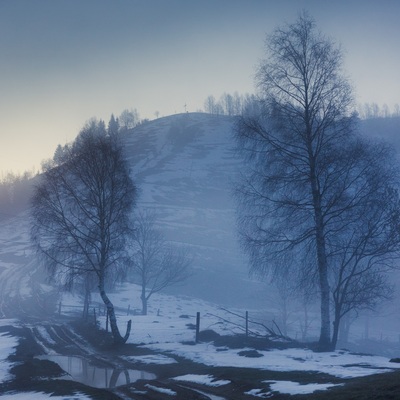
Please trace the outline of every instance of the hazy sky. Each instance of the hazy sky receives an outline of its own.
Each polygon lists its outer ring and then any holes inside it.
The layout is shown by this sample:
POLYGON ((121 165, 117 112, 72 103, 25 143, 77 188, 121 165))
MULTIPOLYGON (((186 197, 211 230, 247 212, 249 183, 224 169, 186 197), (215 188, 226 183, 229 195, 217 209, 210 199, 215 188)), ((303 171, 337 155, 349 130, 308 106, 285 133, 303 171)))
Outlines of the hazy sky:
POLYGON ((265 35, 278 26, 295 20, 299 11, 307 8, 321 30, 343 46, 345 53, 345 68, 354 85, 357 101, 393 105, 400 102, 400 0, 394 0, 99 0, 0 0, 0 173, 10 170, 19 172, 39 166, 41 161, 52 156, 57 145, 73 140, 86 120, 92 117, 104 118, 107 122, 111 113, 118 115, 124 108, 136 108, 142 118, 154 118, 155 112, 159 112, 160 116, 183 112, 185 103, 189 112, 203 108, 204 99, 212 93, 217 99, 223 92, 253 93, 255 64, 262 58, 265 35))

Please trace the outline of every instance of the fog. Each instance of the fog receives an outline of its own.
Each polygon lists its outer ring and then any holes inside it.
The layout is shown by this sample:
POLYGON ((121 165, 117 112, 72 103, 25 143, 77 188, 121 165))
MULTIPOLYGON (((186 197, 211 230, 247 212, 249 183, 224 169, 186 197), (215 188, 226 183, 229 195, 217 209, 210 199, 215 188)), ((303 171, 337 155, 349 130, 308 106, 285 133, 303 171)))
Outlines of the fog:
MULTIPOLYGON (((254 309, 264 311, 267 319, 275 321, 284 334, 300 340, 314 340, 318 335, 318 302, 308 304, 310 327, 304 332, 304 309, 295 295, 286 295, 267 280, 262 281, 256 277, 249 277, 247 260, 238 243, 233 189, 242 168, 242 162, 235 151, 232 135, 236 117, 194 113, 187 113, 158 119, 141 125, 123 134, 124 150, 131 169, 132 176, 139 189, 137 208, 155 212, 157 226, 169 243, 187 246, 193 259, 191 275, 185 282, 165 289, 165 294, 190 296, 213 302, 227 308, 254 309)), ((348 334, 341 333, 346 339, 338 342, 340 346, 382 354, 391 353, 390 348, 399 343, 400 321, 396 313, 399 305, 399 292, 397 288, 393 300, 378 306, 376 310, 363 312, 350 318, 351 325, 348 334)), ((16 259, 22 254, 37 264, 29 242, 29 221, 27 212, 33 181, 29 175, 23 179, 14 177, 3 181, 1 211, 6 228, 16 236, 16 251, 3 244, 3 263, 16 259), (21 239, 24 250, 20 251, 21 239), (21 215, 24 225, 20 227, 21 215)), ((394 140, 399 125, 394 123, 398 118, 375 118, 362 121, 361 128, 366 135, 372 136, 375 131, 384 132, 387 138, 396 148, 400 144, 394 140)), ((392 272, 393 282, 398 282, 398 272, 392 272)), ((46 273, 36 275, 46 284, 46 273)))

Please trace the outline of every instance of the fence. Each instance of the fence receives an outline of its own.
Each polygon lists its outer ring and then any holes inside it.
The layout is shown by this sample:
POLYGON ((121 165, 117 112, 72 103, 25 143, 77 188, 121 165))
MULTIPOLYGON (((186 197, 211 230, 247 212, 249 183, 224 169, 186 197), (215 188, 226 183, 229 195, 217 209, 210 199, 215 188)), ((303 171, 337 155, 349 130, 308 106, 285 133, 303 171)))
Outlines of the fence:
MULTIPOLYGON (((167 337, 174 338, 179 341, 200 341, 201 334, 208 330, 212 330, 221 335, 242 335, 246 337, 281 338, 288 340, 291 339, 283 334, 274 319, 263 317, 259 312, 239 311, 235 312, 222 308, 216 309, 212 312, 208 311, 198 312, 187 315, 162 315, 159 309, 146 318, 141 315, 141 310, 133 308, 129 304, 125 307, 116 307, 115 312, 118 319, 132 317, 138 317, 133 319, 135 336, 140 337, 143 342, 162 341, 167 337)), ((361 339, 371 339, 377 341, 396 344, 400 343, 400 336, 396 331, 386 332, 371 329, 367 338, 363 329, 352 329, 349 338, 352 342, 361 339)), ((104 329, 109 330, 109 324, 106 307, 101 303, 92 302, 89 309, 88 318, 90 322, 99 323, 104 329)), ((68 305, 60 302, 58 306, 58 313, 62 315, 80 317, 84 315, 83 305, 68 305)), ((292 329, 289 336, 295 340, 303 341, 300 330, 292 329)), ((313 341, 318 340, 318 335, 307 338, 313 341)))
MULTIPOLYGON (((135 332, 143 330, 142 336, 146 336, 150 339, 157 340, 161 337, 166 336, 172 337, 174 335, 182 340, 189 340, 190 337, 194 338, 195 343, 200 341, 201 331, 214 330, 219 334, 228 335, 243 335, 246 337, 265 337, 269 334, 280 334, 278 326, 274 332, 273 327, 268 327, 261 322, 251 319, 248 310, 242 313, 234 312, 221 308, 219 309, 220 315, 209 312, 198 312, 194 315, 188 315, 172 316, 165 318, 158 309, 156 316, 152 315, 148 315, 146 320, 141 314, 141 310, 133 308, 128 304, 127 308, 116 307, 115 311, 117 318, 135 316, 140 317, 133 320, 136 325, 135 332), (194 334, 188 336, 188 331, 194 331, 194 334), (150 321, 155 318, 159 319, 156 321, 150 321)), ((105 330, 109 331, 109 322, 107 310, 104 304, 92 302, 90 306, 87 317, 89 321, 95 323, 100 322, 105 330)), ((83 305, 70 305, 60 302, 58 306, 58 311, 59 315, 80 317, 84 316, 84 309, 83 305)))

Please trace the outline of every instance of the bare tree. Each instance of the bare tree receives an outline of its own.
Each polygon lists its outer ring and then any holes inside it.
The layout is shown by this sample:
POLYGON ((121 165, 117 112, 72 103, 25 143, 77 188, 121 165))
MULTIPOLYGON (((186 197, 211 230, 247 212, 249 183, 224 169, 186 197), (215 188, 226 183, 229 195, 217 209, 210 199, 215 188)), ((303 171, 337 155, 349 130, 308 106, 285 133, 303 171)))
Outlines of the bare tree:
POLYGON ((107 284, 122 266, 126 238, 131 229, 129 217, 135 200, 135 187, 130 177, 128 166, 123 156, 121 144, 115 138, 106 134, 104 123, 96 123, 92 121, 78 136, 73 145, 68 148, 69 154, 63 158, 63 163, 55 167, 47 169, 41 177, 41 181, 35 189, 32 201, 32 214, 33 220, 32 239, 39 253, 43 255, 47 265, 54 276, 63 277, 64 281, 87 276, 96 276, 99 293, 108 310, 114 343, 125 343, 130 333, 130 321, 124 338, 119 332, 113 305, 106 293, 107 284))
POLYGON ((349 170, 349 174, 353 179, 353 193, 357 195, 352 204, 341 211, 341 222, 337 221, 335 228, 335 233, 330 239, 328 256, 331 264, 331 280, 334 314, 332 346, 336 347, 341 319, 348 313, 352 311, 356 313, 363 309, 373 309, 379 301, 391 298, 392 290, 392 285, 388 282, 387 273, 397 266, 395 262, 399 257, 400 241, 399 229, 400 225, 400 207, 398 193, 396 189, 398 176, 394 167, 396 163, 392 151, 383 144, 376 143, 372 146, 364 145, 358 154, 359 175, 357 179, 349 170))
POLYGON ((204 108, 206 113, 215 114, 216 112, 217 103, 215 98, 213 95, 209 95, 204 102, 204 108))
POLYGON ((124 109, 118 119, 120 127, 125 130, 134 128, 139 122, 139 114, 137 110, 135 109, 124 109))
POLYGON ((292 258, 298 260, 293 267, 301 266, 304 275, 317 282, 320 296, 321 326, 319 342, 319 349, 324 351, 332 349, 331 334, 330 305, 331 289, 329 279, 330 244, 338 231, 347 231, 344 217, 350 215, 360 201, 369 195, 368 188, 363 185, 366 179, 363 160, 363 141, 354 134, 356 118, 352 113, 351 87, 341 73, 341 53, 333 43, 316 30, 315 22, 304 12, 296 22, 281 29, 277 28, 267 42, 268 60, 261 63, 257 76, 263 107, 261 113, 243 116, 238 125, 237 134, 240 148, 252 167, 237 191, 241 240, 244 248, 250 256, 251 271, 262 275, 272 271, 278 274, 284 255, 290 253, 292 258))
POLYGON ((394 106, 394 110, 392 114, 392 117, 400 117, 400 107, 398 103, 397 102, 394 106))
POLYGON ((20 212, 26 210, 29 206, 29 199, 31 196, 35 179, 35 175, 34 171, 31 172, 27 171, 22 174, 16 174, 9 172, 0 178, 0 220, 15 216, 20 212))
POLYGON ((225 93, 221 96, 220 101, 220 103, 225 115, 234 116, 232 115, 237 115, 239 114, 235 112, 235 107, 234 98, 231 94, 225 93))
POLYGON ((177 248, 173 247, 167 243, 162 234, 155 226, 156 220, 155 214, 148 212, 143 212, 137 214, 135 231, 133 235, 131 273, 138 281, 141 288, 142 314, 147 316, 147 307, 150 297, 154 294, 170 286, 183 281, 187 278, 191 261, 186 251, 182 248, 177 248))

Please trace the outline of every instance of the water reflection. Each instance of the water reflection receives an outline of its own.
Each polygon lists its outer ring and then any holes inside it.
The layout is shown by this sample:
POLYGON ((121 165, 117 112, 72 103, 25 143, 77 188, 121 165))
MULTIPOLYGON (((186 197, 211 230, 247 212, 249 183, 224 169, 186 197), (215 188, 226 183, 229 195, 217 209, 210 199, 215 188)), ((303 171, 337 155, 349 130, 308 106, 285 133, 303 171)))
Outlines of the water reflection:
POLYGON ((145 371, 129 369, 118 369, 98 367, 90 364, 88 360, 74 356, 48 355, 50 356, 40 356, 39 359, 45 359, 56 363, 66 372, 71 376, 72 380, 97 388, 111 388, 131 383, 141 379, 151 380, 156 379, 156 375, 145 371))

